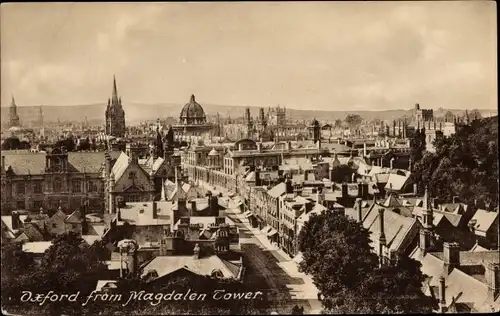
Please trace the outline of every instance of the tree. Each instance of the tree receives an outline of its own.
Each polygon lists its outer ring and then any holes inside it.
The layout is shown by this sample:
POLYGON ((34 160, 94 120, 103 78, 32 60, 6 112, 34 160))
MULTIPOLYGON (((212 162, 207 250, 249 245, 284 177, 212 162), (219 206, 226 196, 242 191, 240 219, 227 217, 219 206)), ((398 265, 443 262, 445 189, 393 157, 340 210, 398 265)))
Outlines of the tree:
POLYGON ((325 307, 330 308, 337 305, 345 292, 354 291, 363 278, 377 266, 378 259, 369 246, 369 232, 358 223, 344 216, 325 212, 319 215, 314 214, 304 226, 299 236, 298 248, 304 257, 299 266, 301 271, 311 275, 316 286, 323 297, 322 303, 325 307))
POLYGON ((461 126, 455 134, 449 137, 438 138, 434 143, 436 153, 425 153, 421 160, 416 162, 412 175, 413 180, 417 183, 421 193, 426 186, 430 189, 433 196, 439 197, 445 201, 450 201, 455 196, 459 196, 462 202, 472 205, 477 201, 484 206, 488 205, 492 208, 498 206, 498 194, 497 190, 498 172, 498 117, 493 117, 474 121, 468 126, 461 126))
POLYGON ((334 128, 341 128, 342 126, 342 120, 338 119, 336 119, 334 124, 334 128))
POLYGON ((422 159, 423 155, 426 150, 426 139, 425 128, 423 128, 419 130, 418 129, 413 131, 409 136, 410 140, 410 157, 412 160, 413 164, 414 164, 418 162, 422 159))
POLYGON ((352 179, 352 174, 354 174, 354 171, 350 166, 346 165, 340 165, 333 167, 331 171, 331 177, 332 181, 339 183, 346 181, 348 182, 352 179))
POLYGON ((469 114, 470 121, 471 120, 481 119, 482 117, 482 115, 479 110, 475 109, 473 109, 469 114))
POLYGON ((292 310, 291 313, 291 315, 304 315, 304 308, 303 306, 299 307, 298 305, 295 305, 292 310))
POLYGON ((57 236, 53 239, 52 244, 46 251, 41 263, 40 268, 46 279, 45 286, 49 289, 56 289, 62 293, 80 291, 83 293, 92 291, 95 287, 95 285, 101 274, 107 271, 106 266, 101 263, 97 254, 91 250, 82 238, 77 234, 73 232, 69 232, 57 236))
POLYGON ((63 147, 63 145, 66 149, 66 150, 70 152, 75 150, 76 149, 76 145, 73 138, 70 135, 70 137, 60 140, 55 143, 55 147, 63 147))
POLYGON ((30 144, 26 141, 20 141, 19 138, 15 137, 10 137, 5 139, 2 143, 1 149, 4 150, 13 150, 26 149, 30 149, 30 144))
POLYGON ((320 293, 322 303, 328 313, 400 313, 431 312, 433 300, 423 294, 421 289, 424 278, 420 269, 420 264, 412 259, 401 257, 397 263, 392 263, 379 267, 379 260, 370 247, 369 233, 361 224, 345 216, 329 212, 324 212, 319 215, 312 215, 310 219, 304 226, 299 236, 299 249, 302 253, 303 260, 300 264, 301 271, 311 275, 316 286, 320 293))
POLYGON ((345 119, 346 124, 351 128, 356 127, 361 124, 363 120, 361 116, 357 114, 348 114, 345 119))

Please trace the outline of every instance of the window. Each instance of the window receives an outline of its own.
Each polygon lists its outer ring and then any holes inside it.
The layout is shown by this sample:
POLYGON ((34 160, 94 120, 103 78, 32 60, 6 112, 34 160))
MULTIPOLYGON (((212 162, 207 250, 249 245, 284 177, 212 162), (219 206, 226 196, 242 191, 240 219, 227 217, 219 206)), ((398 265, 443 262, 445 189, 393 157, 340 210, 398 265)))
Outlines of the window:
POLYGON ((134 171, 130 171, 129 174, 128 178, 131 179, 136 179, 136 172, 134 171))
POLYGON ((42 181, 38 181, 34 182, 34 184, 33 189, 34 193, 42 193, 42 181))
POLYGON ((20 195, 24 195, 25 193, 25 184, 23 183, 18 183, 16 186, 16 193, 20 195))
POLYGON ((16 205, 17 209, 22 210, 26 209, 25 208, 25 202, 24 200, 20 200, 18 201, 17 201, 16 205))
POLYGON ((43 207, 42 201, 34 201, 33 204, 33 208, 37 209, 41 209, 39 208, 43 207))
POLYGON ((96 182, 94 181, 89 181, 89 192, 96 192, 98 191, 98 187, 96 182))
POLYGON ((57 224, 56 223, 52 223, 52 228, 57 228, 57 224))
POLYGON ((72 192, 73 192, 77 193, 82 191, 81 188, 81 181, 79 180, 73 180, 72 183, 72 192))
POLYGON ((60 179, 56 179, 53 183, 53 188, 54 192, 60 192, 62 189, 62 181, 60 179))

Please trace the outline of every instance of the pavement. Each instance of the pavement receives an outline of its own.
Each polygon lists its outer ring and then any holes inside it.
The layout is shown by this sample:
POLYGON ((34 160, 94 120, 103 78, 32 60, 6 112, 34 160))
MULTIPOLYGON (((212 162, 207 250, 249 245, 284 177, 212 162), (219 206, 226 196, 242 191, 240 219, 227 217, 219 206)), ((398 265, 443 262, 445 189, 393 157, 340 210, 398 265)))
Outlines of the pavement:
MULTIPOLYGON (((239 209, 231 208, 226 209, 226 215, 235 221, 243 232, 240 238, 240 242, 242 249, 249 259, 249 263, 259 270, 259 274, 264 276, 267 282, 273 288, 278 289, 284 284, 292 300, 307 301, 310 308, 306 308, 305 312, 311 314, 320 314, 322 310, 322 306, 317 297, 318 291, 310 276, 298 271, 298 264, 286 253, 275 244, 271 243, 265 234, 257 228, 253 228, 247 218, 241 213, 239 209), (257 251, 256 245, 260 246, 270 254, 275 258, 262 258, 263 251, 257 251), (274 261, 276 264, 269 264, 274 261), (277 270, 275 266, 280 267, 277 270)), ((222 187, 200 183, 205 188, 217 192, 222 192, 225 197, 231 192, 222 187)), ((278 297, 273 299, 279 299, 278 297)))

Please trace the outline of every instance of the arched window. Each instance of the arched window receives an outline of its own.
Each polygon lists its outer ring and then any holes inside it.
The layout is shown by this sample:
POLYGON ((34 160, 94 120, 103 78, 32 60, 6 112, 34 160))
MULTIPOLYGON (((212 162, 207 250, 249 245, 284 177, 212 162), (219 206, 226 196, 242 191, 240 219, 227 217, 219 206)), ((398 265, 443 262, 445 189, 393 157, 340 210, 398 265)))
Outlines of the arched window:
POLYGON ((62 190, 62 183, 61 179, 55 179, 53 183, 53 191, 56 192, 61 192, 62 190))

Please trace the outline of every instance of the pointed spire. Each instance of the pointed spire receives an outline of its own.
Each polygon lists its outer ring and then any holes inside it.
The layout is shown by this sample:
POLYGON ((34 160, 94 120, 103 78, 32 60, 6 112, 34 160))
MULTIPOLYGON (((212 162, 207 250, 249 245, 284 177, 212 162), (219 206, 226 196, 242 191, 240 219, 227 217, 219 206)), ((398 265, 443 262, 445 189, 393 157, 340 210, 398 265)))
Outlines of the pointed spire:
POLYGON ((11 101, 11 107, 16 107, 16 105, 15 100, 13 95, 12 94, 11 101))
POLYGON ((194 103, 195 101, 195 97, 193 93, 190 98, 190 103, 194 103))
POLYGON ((430 203, 429 203, 430 201, 428 189, 428 187, 426 184, 425 188, 423 200, 423 207, 424 209, 428 209, 430 207, 430 203))
POLYGON ((112 104, 117 104, 119 103, 117 90, 116 79, 114 74, 113 77, 113 86, 112 97, 112 101, 111 99, 112 104))

